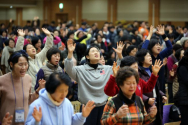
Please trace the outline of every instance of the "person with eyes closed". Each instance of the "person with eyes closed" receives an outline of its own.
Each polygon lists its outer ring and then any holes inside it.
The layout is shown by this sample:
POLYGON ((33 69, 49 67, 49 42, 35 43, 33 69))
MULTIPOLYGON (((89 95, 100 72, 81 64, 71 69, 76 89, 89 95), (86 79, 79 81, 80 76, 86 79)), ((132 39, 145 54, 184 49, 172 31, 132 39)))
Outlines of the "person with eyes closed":
MULTIPOLYGON (((4 121, 3 120, 4 115, 5 116, 8 111, 9 113, 9 114, 13 116, 12 124, 24 125, 28 111, 28 104, 29 104, 33 101, 38 98, 38 94, 39 90, 40 89, 36 90, 37 92, 31 94, 31 85, 32 81, 31 77, 27 74, 26 73, 29 67, 28 61, 28 57, 25 51, 21 50, 20 51, 14 52, 10 57, 8 61, 10 67, 12 71, 2 76, 0 76, 0 122, 4 121)), ((39 86, 40 86, 41 89, 41 83, 39 86)))
POLYGON ((28 59, 29 65, 29 69, 27 73, 28 74, 31 76, 32 80, 32 87, 31 91, 34 92, 34 86, 35 88, 37 74, 39 70, 43 65, 44 61, 45 63, 46 55, 47 51, 53 46, 53 38, 51 34, 47 29, 43 28, 42 29, 45 34, 46 34, 47 38, 44 48, 40 51, 42 52, 37 53, 36 49, 35 48, 32 44, 28 44, 24 46, 24 38, 25 32, 22 30, 18 30, 19 37, 18 38, 17 44, 18 44, 23 48, 21 49, 25 50, 28 55, 29 61, 28 59))

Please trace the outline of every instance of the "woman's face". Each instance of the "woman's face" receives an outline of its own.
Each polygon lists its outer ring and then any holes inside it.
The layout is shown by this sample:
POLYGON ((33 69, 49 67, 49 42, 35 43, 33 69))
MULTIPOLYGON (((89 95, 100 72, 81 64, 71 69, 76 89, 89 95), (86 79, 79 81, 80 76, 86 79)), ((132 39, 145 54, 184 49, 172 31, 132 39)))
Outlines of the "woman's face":
POLYGON ((181 60, 184 55, 184 50, 181 50, 180 57, 181 60))
POLYGON ((152 65, 152 59, 150 54, 148 52, 144 58, 144 62, 143 63, 144 65, 148 65, 148 66, 152 65))
POLYGON ((98 49, 94 47, 92 48, 91 48, 88 55, 86 56, 88 60, 89 59, 91 61, 97 61, 97 63, 100 59, 100 53, 98 49))
POLYGON ((160 44, 158 42, 156 45, 155 43, 155 47, 154 45, 152 49, 153 54, 157 55, 161 52, 161 48, 162 49, 160 44))
POLYGON ((103 56, 102 55, 99 61, 100 64, 105 65, 105 61, 103 56))
POLYGON ((63 101, 66 97, 68 93, 69 87, 68 85, 67 87, 67 85, 63 83, 64 84, 60 84, 56 89, 54 93, 52 94, 51 95, 52 98, 59 103, 63 102, 63 101))
POLYGON ((98 43, 101 43, 102 41, 101 35, 100 37, 98 34, 97 39, 98 43))
POLYGON ((40 39, 39 39, 37 44, 35 44, 36 49, 37 48, 41 48, 41 46, 42 44, 40 39))
POLYGON ((15 44, 13 40, 9 40, 9 46, 10 48, 14 48, 15 44))
POLYGON ((102 36, 103 36, 103 32, 101 30, 97 33, 100 34, 102 36))
POLYGON ((5 33, 4 31, 2 34, 3 37, 6 37, 7 35, 6 31, 5 33))
POLYGON ((13 65, 11 61, 10 64, 11 68, 12 66, 13 71, 16 75, 16 76, 20 77, 24 77, 28 69, 28 63, 25 57, 19 57, 18 62, 17 63, 13 65))
POLYGON ((134 70, 138 72, 138 63, 136 62, 134 63, 130 66, 130 67, 134 69, 134 70))
POLYGON ((129 56, 135 56, 137 51, 137 48, 135 48, 132 50, 131 51, 129 54, 129 56))
POLYGON ((78 38, 84 37, 83 36, 83 32, 81 30, 78 36, 78 38))
POLYGON ((33 45, 29 44, 28 46, 27 44, 26 50, 27 54, 31 57, 35 56, 36 54, 36 50, 33 45))
POLYGON ((137 84, 135 76, 130 76, 132 77, 126 78, 126 80, 124 82, 123 86, 120 86, 120 88, 125 96, 128 97, 133 97, 131 96, 135 93, 137 85, 137 84))
POLYGON ((184 44, 184 48, 188 48, 188 40, 186 40, 184 44))
POLYGON ((59 36, 59 32, 58 31, 54 31, 54 37, 59 36))
POLYGON ((60 54, 59 53, 55 53, 57 54, 53 54, 51 57, 51 59, 50 63, 54 65, 58 65, 60 58, 60 54))
POLYGON ((122 29, 119 33, 119 34, 122 38, 123 34, 123 30, 122 29))

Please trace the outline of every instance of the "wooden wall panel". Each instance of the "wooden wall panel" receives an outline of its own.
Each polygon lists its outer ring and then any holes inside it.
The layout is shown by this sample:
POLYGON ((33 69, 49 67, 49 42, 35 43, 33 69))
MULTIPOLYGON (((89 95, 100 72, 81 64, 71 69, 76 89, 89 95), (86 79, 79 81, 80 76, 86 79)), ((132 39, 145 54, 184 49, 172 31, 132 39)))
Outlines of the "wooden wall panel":
POLYGON ((148 6, 149 16, 148 14, 149 18, 148 17, 149 21, 149 25, 153 25, 156 26, 160 24, 159 20, 160 22, 160 0, 149 0, 149 8, 148 6))
POLYGON ((47 22, 55 21, 57 22, 56 18, 56 14, 67 13, 68 13, 68 19, 71 20, 75 20, 76 22, 76 18, 77 16, 77 20, 80 25, 82 17, 81 11, 82 9, 82 0, 62 0, 64 1, 60 0, 44 0, 44 19, 46 19, 49 21, 47 22), (64 5, 63 12, 60 11, 59 7, 59 3, 63 3, 64 5))

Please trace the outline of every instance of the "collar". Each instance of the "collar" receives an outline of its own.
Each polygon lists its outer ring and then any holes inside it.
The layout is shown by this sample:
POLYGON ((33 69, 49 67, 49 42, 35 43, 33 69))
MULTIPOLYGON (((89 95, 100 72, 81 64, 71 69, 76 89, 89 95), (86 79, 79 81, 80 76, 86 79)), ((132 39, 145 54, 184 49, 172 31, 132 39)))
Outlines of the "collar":
POLYGON ((60 103, 54 100, 53 99, 49 93, 47 91, 47 95, 50 100, 54 105, 59 106, 60 106, 62 102, 60 102, 60 103))
POLYGON ((53 70, 57 70, 57 69, 59 65, 54 65, 52 64, 48 61, 46 64, 46 65, 48 68, 53 70))
POLYGON ((121 89, 120 90, 118 95, 119 97, 124 103, 129 105, 135 103, 136 97, 135 93, 133 94, 131 99, 129 99, 125 96, 124 95, 121 89))
MULTIPOLYGON (((89 64, 84 64, 85 69, 88 70, 94 70, 93 66, 92 68, 89 64)), ((103 65, 102 65, 98 63, 98 67, 96 69, 104 69, 103 65)))

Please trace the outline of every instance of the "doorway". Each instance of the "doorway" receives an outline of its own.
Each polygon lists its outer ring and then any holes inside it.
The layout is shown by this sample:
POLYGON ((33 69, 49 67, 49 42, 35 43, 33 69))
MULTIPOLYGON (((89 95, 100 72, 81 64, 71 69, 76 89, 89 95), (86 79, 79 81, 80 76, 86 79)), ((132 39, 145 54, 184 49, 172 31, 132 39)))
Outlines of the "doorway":
POLYGON ((62 24, 63 23, 68 21, 68 14, 66 13, 62 13, 60 14, 56 14, 56 21, 61 20, 62 24))

